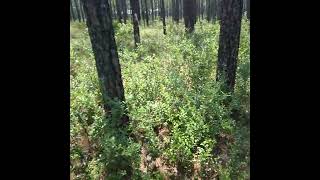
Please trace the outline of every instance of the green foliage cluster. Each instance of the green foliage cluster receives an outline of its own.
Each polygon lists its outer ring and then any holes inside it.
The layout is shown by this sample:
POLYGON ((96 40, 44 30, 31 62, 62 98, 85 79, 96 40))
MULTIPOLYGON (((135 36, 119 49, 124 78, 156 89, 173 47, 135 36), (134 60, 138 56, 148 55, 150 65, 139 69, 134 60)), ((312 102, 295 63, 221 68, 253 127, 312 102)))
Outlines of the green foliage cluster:
POLYGON ((243 19, 240 46, 235 94, 231 95, 222 92, 219 84, 215 80, 219 33, 219 25, 205 22, 197 23, 194 34, 186 35, 182 24, 168 23, 167 28, 167 36, 163 35, 161 23, 158 22, 149 27, 140 27, 141 43, 137 49, 134 48, 132 29, 132 24, 115 24, 115 33, 125 90, 126 104, 114 102, 110 102, 113 107, 112 116, 106 118, 103 112, 102 103, 94 60, 87 31, 83 25, 71 24, 71 68, 71 171, 76 179, 98 179, 101 174, 106 173, 108 179, 124 179, 128 173, 135 179, 161 179, 160 173, 149 167, 145 173, 140 170, 140 151, 142 144, 146 147, 151 161, 161 157, 169 167, 175 167, 186 177, 191 177, 194 173, 194 162, 201 162, 201 172, 196 175, 205 178, 211 178, 210 174, 218 174, 223 179, 249 179, 249 135, 250 129, 248 125, 250 114, 250 73, 249 22, 243 19), (130 124, 128 128, 117 127, 118 120, 125 111, 130 118, 130 124), (221 147, 220 136, 231 137, 224 144, 228 151, 221 153, 217 153, 221 147), (86 150, 81 143, 84 136, 89 140, 91 150, 86 150), (232 96, 232 106, 225 106, 225 98, 232 96), (237 117, 232 116, 232 109, 237 109, 237 117))

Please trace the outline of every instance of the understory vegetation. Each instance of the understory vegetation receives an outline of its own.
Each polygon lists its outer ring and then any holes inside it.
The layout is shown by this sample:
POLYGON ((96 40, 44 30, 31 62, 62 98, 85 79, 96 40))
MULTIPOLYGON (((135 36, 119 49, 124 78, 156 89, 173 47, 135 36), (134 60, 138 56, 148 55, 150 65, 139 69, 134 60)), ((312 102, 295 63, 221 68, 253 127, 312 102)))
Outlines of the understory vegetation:
POLYGON ((137 48, 134 47, 132 24, 114 23, 116 41, 121 67, 126 103, 112 103, 112 118, 105 117, 95 61, 85 23, 72 22, 70 29, 70 55, 71 105, 70 109, 71 123, 70 139, 71 143, 71 176, 75 179, 100 179, 103 175, 110 179, 124 179, 128 173, 135 179, 215 179, 218 175, 220 179, 249 179, 250 154, 250 52, 249 21, 243 18, 242 23, 235 93, 231 95, 223 93, 220 84, 215 80, 219 37, 219 23, 197 22, 194 33, 186 35, 183 24, 178 24, 168 21, 167 26, 167 35, 163 35, 161 21, 155 21, 149 26, 140 29, 141 42, 137 48), (119 126, 119 119, 124 112, 130 117, 130 123, 128 127, 119 126), (227 98, 231 98, 231 106, 225 104, 227 98))

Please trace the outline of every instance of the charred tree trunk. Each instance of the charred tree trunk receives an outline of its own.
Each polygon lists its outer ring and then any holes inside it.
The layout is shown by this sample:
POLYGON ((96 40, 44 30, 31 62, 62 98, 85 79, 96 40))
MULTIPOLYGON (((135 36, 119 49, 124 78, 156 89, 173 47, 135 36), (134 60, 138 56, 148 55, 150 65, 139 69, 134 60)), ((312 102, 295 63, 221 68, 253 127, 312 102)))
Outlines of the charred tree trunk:
POLYGON ((172 0, 175 1, 175 5, 174 14, 175 14, 174 21, 177 23, 179 23, 179 18, 180 20, 179 16, 180 12, 180 2, 179 1, 181 0, 172 0))
POLYGON ((183 10, 185 26, 187 32, 190 33, 194 31, 194 26, 196 22, 196 15, 197 11, 196 0, 184 0, 183 10))
POLYGON ((144 0, 145 4, 144 2, 145 6, 145 11, 146 23, 148 27, 149 25, 149 13, 147 0, 144 0))
POLYGON ((74 1, 77 14, 77 18, 80 23, 82 19, 80 12, 79 4, 78 4, 77 0, 74 1))
POLYGON ((80 0, 76 0, 77 5, 79 9, 80 17, 82 22, 86 21, 84 19, 84 13, 83 13, 81 5, 80 0))
POLYGON ((137 47, 140 42, 140 36, 139 27, 138 12, 140 11, 139 8, 139 1, 137 0, 130 0, 130 4, 132 12, 132 16, 133 28, 134 39, 135 47, 137 47))
POLYGON ((122 23, 122 19, 123 19, 121 11, 121 1, 117 0, 115 1, 117 10, 117 15, 119 23, 122 23))
POLYGON ((83 21, 86 21, 86 16, 84 12, 83 5, 82 1, 80 0, 79 0, 80 8, 81 13, 83 18, 83 21))
POLYGON ((151 13, 152 23, 154 20, 154 4, 153 0, 151 0, 151 13))
MULTIPOLYGON (((111 10, 108 1, 104 0, 83 0, 84 10, 86 14, 88 30, 92 46, 92 48, 95 58, 97 71, 103 97, 104 104, 104 108, 108 116, 111 116, 112 105, 110 104, 110 100, 119 101, 125 101, 123 84, 122 80, 121 71, 114 34, 114 30, 112 24, 111 10)), ((120 125, 126 125, 129 120, 127 116, 122 115, 120 125)), ((128 172, 130 174, 129 169, 128 172)))
POLYGON ((246 0, 243 0, 242 4, 243 2, 242 11, 242 16, 243 18, 245 14, 244 14, 246 11, 246 0))
POLYGON ((203 0, 201 0, 201 18, 203 21, 204 17, 204 5, 203 0))
POLYGON ((179 20, 183 18, 183 0, 179 0, 179 8, 180 6, 179 11, 179 20))
POLYGON ((250 0, 247 0, 247 17, 250 21, 250 0))
POLYGON ((218 1, 214 0, 212 2, 211 8, 212 6, 212 15, 211 13, 212 17, 211 17, 213 21, 214 23, 217 19, 218 8, 217 10, 218 6, 217 8, 217 2, 218 1))
POLYGON ((207 21, 209 21, 210 22, 212 15, 211 16, 212 11, 211 6, 211 0, 206 0, 207 10, 207 21))
POLYGON ((146 24, 146 22, 145 13, 143 0, 140 0, 140 4, 141 12, 143 23, 144 27, 146 24))
POLYGON ((73 7, 74 7, 72 1, 73 0, 70 0, 70 6, 71 20, 74 21, 75 21, 76 18, 73 7))
POLYGON ((111 7, 110 5, 111 9, 110 11, 112 12, 112 18, 115 18, 116 20, 117 16, 116 7, 115 2, 114 4, 112 0, 109 0, 111 7))
POLYGON ((216 10, 216 12, 217 20, 221 21, 222 11, 222 4, 224 0, 215 0, 216 10))
POLYGON ((196 0, 196 21, 199 21, 200 19, 200 5, 199 0, 196 0))
POLYGON ((160 0, 161 6, 161 15, 163 26, 163 32, 165 36, 166 34, 166 29, 165 14, 165 7, 164 0, 160 0))
POLYGON ((158 11, 158 15, 160 18, 160 20, 162 16, 161 12, 162 14, 161 7, 161 0, 158 0, 158 8, 157 6, 158 11))
POLYGON ((134 3, 136 3, 137 9, 137 13, 138 21, 141 22, 141 15, 140 11, 141 7, 139 0, 133 0, 137 2, 134 3))
POLYGON ((236 74, 238 53, 239 47, 241 26, 242 10, 242 0, 223 0, 220 5, 221 9, 220 35, 219 40, 218 58, 217 73, 216 77, 217 81, 223 80, 225 85, 228 92, 233 92, 234 90, 236 74))
POLYGON ((128 15, 127 12, 127 4, 126 0, 122 0, 122 4, 123 18, 124 23, 126 23, 128 15))
POLYGON ((172 20, 174 23, 175 19, 175 14, 176 14, 174 10, 175 10, 175 6, 176 6, 175 4, 175 0, 172 0, 171 6, 172 12, 172 20))

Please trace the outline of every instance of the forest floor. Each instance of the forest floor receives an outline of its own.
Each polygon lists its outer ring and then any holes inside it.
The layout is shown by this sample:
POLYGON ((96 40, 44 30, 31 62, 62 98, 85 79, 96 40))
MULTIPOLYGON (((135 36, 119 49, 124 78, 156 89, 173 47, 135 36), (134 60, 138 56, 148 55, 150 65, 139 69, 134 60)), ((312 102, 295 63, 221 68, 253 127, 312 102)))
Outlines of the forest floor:
POLYGON ((223 93, 215 79, 219 32, 219 23, 198 22, 192 35, 186 35, 182 23, 178 25, 168 21, 167 26, 167 36, 163 35, 161 22, 152 23, 149 27, 140 25, 141 43, 137 49, 134 48, 132 29, 132 25, 114 23, 116 40, 124 85, 126 100, 125 104, 114 104, 113 118, 105 119, 101 105, 101 98, 94 59, 86 26, 82 23, 71 23, 70 30, 70 44, 71 116, 71 171, 74 179, 98 179, 106 172, 101 169, 106 169, 109 179, 120 179, 130 172, 133 179, 215 179, 216 175, 221 179, 249 179, 250 127, 250 60, 249 31, 250 23, 243 19, 235 93, 232 97, 231 107, 224 106, 224 101, 229 95, 223 93), (125 106, 131 121, 130 126, 125 129, 116 129, 117 118, 124 112, 125 106), (238 109, 236 117, 231 115, 231 109, 238 109), (134 136, 128 139, 128 132, 134 136), (131 171, 125 168, 129 166, 131 171))

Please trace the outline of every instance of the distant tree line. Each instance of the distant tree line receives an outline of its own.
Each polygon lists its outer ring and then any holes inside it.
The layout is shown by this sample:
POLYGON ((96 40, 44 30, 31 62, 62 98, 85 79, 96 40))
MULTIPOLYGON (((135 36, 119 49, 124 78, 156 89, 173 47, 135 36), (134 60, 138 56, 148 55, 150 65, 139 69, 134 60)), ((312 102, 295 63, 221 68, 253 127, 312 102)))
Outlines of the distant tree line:
MULTIPOLYGON (((144 25, 148 26, 156 20, 162 20, 166 18, 171 18, 174 22, 178 23, 184 18, 188 27, 192 29, 193 24, 201 19, 214 22, 217 20, 221 20, 221 4, 223 0, 134 0, 133 3, 129 0, 107 0, 110 5, 111 15, 112 19, 117 19, 121 23, 127 23, 131 15, 132 17, 132 10, 133 4, 136 4, 138 20, 140 25, 141 19, 144 25)), ((81 22, 85 21, 86 17, 83 8, 83 4, 82 0, 70 0, 70 21, 77 21, 81 22)), ((242 11, 243 15, 250 19, 250 0, 243 0, 242 11)))

